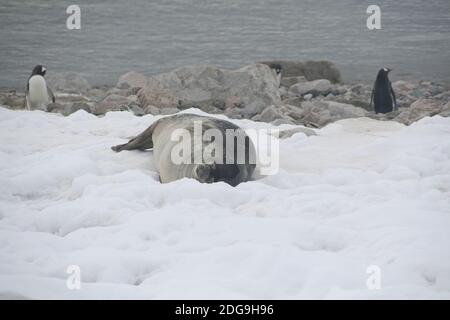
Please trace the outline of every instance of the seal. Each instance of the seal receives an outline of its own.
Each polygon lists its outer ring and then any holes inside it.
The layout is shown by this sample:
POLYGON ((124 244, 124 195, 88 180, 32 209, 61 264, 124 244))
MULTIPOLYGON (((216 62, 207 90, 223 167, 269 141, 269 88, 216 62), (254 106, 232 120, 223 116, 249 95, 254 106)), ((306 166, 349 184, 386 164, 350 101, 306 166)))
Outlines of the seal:
POLYGON ((388 76, 389 72, 393 69, 383 68, 379 70, 372 92, 371 97, 370 106, 372 106, 372 101, 374 104, 374 109, 375 113, 387 113, 392 112, 395 107, 397 106, 395 94, 388 76))
POLYGON ((55 102, 55 97, 53 93, 47 85, 44 77, 46 72, 46 68, 41 65, 36 65, 33 69, 27 83, 26 98, 26 105, 29 110, 34 109, 47 110, 47 107, 50 102, 55 102))
POLYGON ((211 117, 192 114, 178 114, 159 119, 143 132, 125 144, 118 145, 111 147, 114 151, 119 152, 125 150, 144 150, 153 148, 153 158, 155 166, 158 171, 162 184, 185 178, 193 178, 203 183, 224 182, 232 186, 236 186, 251 179, 256 166, 256 150, 250 138, 243 129, 228 121, 211 117))

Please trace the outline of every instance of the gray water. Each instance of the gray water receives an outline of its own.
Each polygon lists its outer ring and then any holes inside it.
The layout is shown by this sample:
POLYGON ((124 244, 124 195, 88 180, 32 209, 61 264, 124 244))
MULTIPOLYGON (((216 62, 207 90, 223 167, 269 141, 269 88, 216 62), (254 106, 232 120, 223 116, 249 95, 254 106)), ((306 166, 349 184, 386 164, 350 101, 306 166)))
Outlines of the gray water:
POLYGON ((98 1, 72 0, 68 1, 48 0, 19 1, 0 0, 0 87, 23 87, 33 65, 44 64, 50 72, 74 71, 83 74, 93 85, 114 84, 120 75, 133 69, 149 75, 168 71, 181 66, 195 64, 209 64, 232 68, 262 60, 277 59, 326 59, 335 62, 341 70, 346 81, 372 81, 381 66, 393 67, 392 79, 409 79, 450 80, 450 0, 407 1, 307 0, 174 0, 98 1), (81 7, 81 30, 66 30, 66 7, 74 3, 81 7), (374 3, 381 7, 382 29, 373 31, 366 28, 367 6, 374 3))

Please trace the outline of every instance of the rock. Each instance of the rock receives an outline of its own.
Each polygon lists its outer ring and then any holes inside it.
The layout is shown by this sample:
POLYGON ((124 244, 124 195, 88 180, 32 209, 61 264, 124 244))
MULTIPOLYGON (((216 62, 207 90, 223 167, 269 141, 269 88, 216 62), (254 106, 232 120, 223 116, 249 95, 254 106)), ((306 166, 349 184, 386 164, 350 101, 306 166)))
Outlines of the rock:
POLYGON ((281 82, 281 86, 289 88, 290 87, 295 84, 300 82, 304 82, 309 81, 303 76, 297 76, 295 77, 282 77, 281 82))
POLYGON ((435 96, 441 94, 444 90, 444 88, 438 85, 433 85, 429 87, 429 92, 431 96, 435 96))
POLYGON ((103 99, 106 95, 107 89, 96 88, 92 88, 88 90, 87 94, 89 97, 95 101, 99 101, 103 99))
POLYGON ((64 113, 65 115, 69 115, 77 111, 82 110, 83 110, 89 113, 92 113, 91 107, 88 103, 82 102, 76 102, 70 105, 65 107, 64 113))
POLYGON ((280 139, 284 139, 289 138, 295 134, 300 132, 305 134, 307 136, 317 136, 317 133, 312 129, 304 127, 299 127, 295 128, 286 130, 283 130, 279 132, 279 137, 280 139))
POLYGON ((139 99, 137 95, 131 95, 127 97, 127 100, 129 104, 132 104, 139 105, 139 99))
POLYGON ((106 97, 101 101, 96 104, 93 109, 93 113, 97 115, 105 114, 109 111, 119 111, 128 110, 127 106, 129 102, 128 101, 126 97, 120 95, 114 94, 113 94, 106 97))
POLYGON ((76 73, 68 72, 70 73, 55 73, 57 74, 52 73, 48 75, 47 80, 48 86, 55 92, 78 93, 87 93, 91 87, 87 80, 80 75, 76 73))
POLYGON ((311 100, 313 97, 313 95, 311 94, 307 94, 302 97, 307 101, 311 100))
POLYGON ((401 80, 394 82, 392 85, 395 92, 407 92, 412 90, 416 87, 414 84, 406 82, 402 80, 401 80))
POLYGON ((282 87, 279 88, 280 97, 283 99, 284 98, 288 96, 288 88, 282 86, 282 87))
POLYGON ((408 94, 416 98, 421 98, 425 96, 426 95, 426 91, 423 89, 415 89, 408 94))
POLYGON ((143 108, 144 115, 145 114, 159 115, 160 113, 160 109, 155 106, 151 105, 146 106, 148 107, 143 108))
POLYGON ((213 106, 222 109, 233 104, 239 104, 245 116, 249 117, 261 112, 267 105, 278 105, 282 103, 279 93, 279 80, 274 70, 263 64, 256 64, 235 70, 230 70, 207 66, 195 66, 179 68, 172 72, 158 75, 148 78, 146 86, 139 91, 138 95, 142 106, 152 105, 161 108, 183 108, 194 106, 203 109, 213 106))
POLYGON ((440 114, 441 116, 446 117, 450 117, 450 102, 449 102, 443 106, 441 111, 440 114))
POLYGON ((242 101, 238 96, 232 95, 230 96, 228 96, 225 100, 225 108, 232 108, 236 107, 239 108, 243 108, 244 106, 243 102, 242 101))
POLYGON ((442 100, 442 101, 446 102, 450 101, 450 91, 446 91, 442 93, 435 96, 433 97, 436 99, 442 100))
POLYGON ((325 79, 319 79, 321 80, 316 80, 302 83, 298 83, 294 85, 289 88, 289 95, 296 96, 302 96, 306 94, 312 94, 313 96, 322 95, 327 95, 331 90, 331 84, 329 80, 325 79))
POLYGON ((45 111, 55 113, 65 114, 66 110, 66 106, 67 105, 56 102, 55 103, 51 103, 47 106, 47 110, 45 111))
POLYGON ((106 96, 115 95, 119 95, 124 97, 128 97, 131 93, 130 94, 130 89, 126 89, 112 88, 106 92, 106 96))
POLYGON ((144 111, 139 105, 131 103, 131 104, 128 105, 128 111, 132 112, 134 115, 138 116, 142 116, 146 113, 144 111))
POLYGON ((294 125, 296 124, 294 120, 293 119, 285 118, 279 118, 281 119, 277 119, 271 122, 272 125, 277 126, 285 124, 294 125))
MULTIPOLYGON (((233 107, 235 108, 229 108, 225 109, 224 114, 228 117, 234 119, 242 119, 241 109, 237 107, 233 107)), ((258 114, 257 116, 259 116, 258 114)))
POLYGON ((332 101, 312 101, 310 102, 304 102, 302 105, 302 111, 301 116, 296 122, 301 123, 308 124, 308 127, 312 125, 317 127, 321 127, 327 124, 341 119, 361 117, 364 117, 368 115, 367 111, 349 104, 340 103, 332 101))
POLYGON ((341 76, 340 72, 337 68, 332 62, 328 61, 295 61, 277 60, 275 61, 267 61, 262 63, 269 65, 277 64, 281 65, 282 69, 282 78, 293 77, 299 77, 303 76, 309 81, 320 79, 326 79, 334 83, 341 82, 341 76))
POLYGON ((293 107, 288 105, 279 107, 274 105, 267 107, 263 110, 261 114, 256 115, 251 118, 254 121, 258 121, 267 122, 277 126, 281 124, 296 124, 295 119, 290 116, 293 107))
POLYGON ((160 109, 160 111, 161 115, 168 115, 178 113, 180 110, 177 108, 162 108, 164 109, 160 109))
POLYGON ((116 85, 116 88, 123 89, 140 88, 138 89, 145 87, 147 81, 147 77, 146 76, 142 74, 137 72, 131 71, 132 72, 128 72, 120 77, 116 85))
POLYGON ((277 107, 272 105, 265 108, 262 112, 262 113, 252 118, 253 120, 267 122, 271 122, 277 119, 281 119, 284 117, 283 115, 277 107))
POLYGON ((420 99, 411 104, 409 108, 405 108, 395 119, 395 120, 405 124, 409 125, 414 122, 428 116, 433 116, 441 113, 445 106, 439 100, 429 99, 420 99))
POLYGON ((361 95, 363 93, 364 89, 364 88, 362 84, 359 84, 352 86, 350 89, 351 92, 357 95, 361 95))
POLYGON ((297 96, 288 96, 287 98, 283 99, 282 104, 285 105, 297 106, 301 106, 302 103, 305 99, 303 95, 303 97, 297 96))
POLYGON ((18 109, 26 109, 26 102, 25 97, 21 97, 16 95, 17 94, 9 94, 7 95, 2 97, 2 100, 0 104, 6 105, 7 106, 11 109, 17 110, 18 109))

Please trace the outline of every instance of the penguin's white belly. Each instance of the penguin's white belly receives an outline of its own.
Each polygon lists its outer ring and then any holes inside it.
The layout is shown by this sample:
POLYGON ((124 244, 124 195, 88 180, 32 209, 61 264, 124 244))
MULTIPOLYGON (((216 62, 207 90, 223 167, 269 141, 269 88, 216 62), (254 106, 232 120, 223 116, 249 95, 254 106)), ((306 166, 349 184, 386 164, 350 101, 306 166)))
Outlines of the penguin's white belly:
POLYGON ((45 109, 49 103, 49 96, 45 79, 39 75, 33 75, 29 80, 28 102, 28 107, 31 108, 45 109))

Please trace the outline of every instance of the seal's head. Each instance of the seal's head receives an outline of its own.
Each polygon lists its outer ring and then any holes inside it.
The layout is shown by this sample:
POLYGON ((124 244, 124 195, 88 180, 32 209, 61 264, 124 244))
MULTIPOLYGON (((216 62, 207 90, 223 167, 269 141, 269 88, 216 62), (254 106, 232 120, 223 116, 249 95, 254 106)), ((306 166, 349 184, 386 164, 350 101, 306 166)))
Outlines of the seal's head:
POLYGON ((199 182, 205 183, 224 182, 234 187, 244 180, 248 179, 251 174, 248 174, 245 169, 245 166, 241 165, 233 164, 217 164, 201 164, 197 165, 194 169, 195 177, 199 182))

